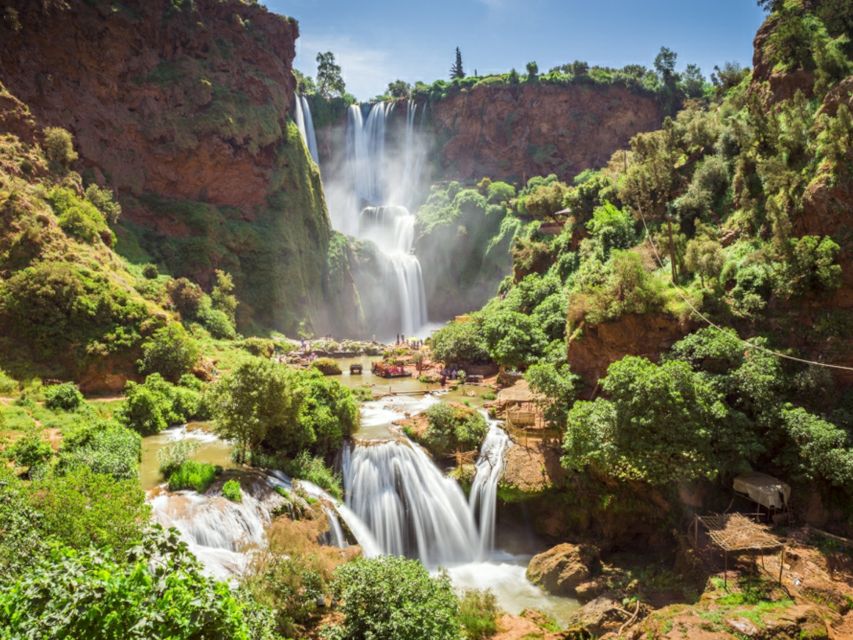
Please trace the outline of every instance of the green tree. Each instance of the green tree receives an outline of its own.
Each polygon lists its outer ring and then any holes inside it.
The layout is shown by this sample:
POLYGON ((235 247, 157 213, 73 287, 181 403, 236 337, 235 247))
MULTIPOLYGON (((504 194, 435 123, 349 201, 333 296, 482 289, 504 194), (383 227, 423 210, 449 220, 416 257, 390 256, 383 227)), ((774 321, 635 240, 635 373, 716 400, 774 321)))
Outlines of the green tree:
POLYGON ((567 468, 580 470, 591 464, 601 472, 623 480, 642 480, 655 485, 704 477, 715 478, 719 472, 738 469, 744 460, 754 456, 760 449, 756 436, 739 414, 733 414, 724 401, 724 397, 707 378, 691 370, 686 362, 669 361, 659 366, 642 357, 628 356, 610 365, 601 386, 607 397, 590 402, 576 402, 568 414, 563 463, 567 468))
POLYGON ((316 78, 317 92, 322 96, 326 98, 335 97, 343 97, 346 92, 345 83, 341 74, 341 67, 335 61, 335 57, 333 53, 329 51, 327 52, 319 52, 316 57, 317 67, 317 74, 316 78))
POLYGON ((700 98, 704 95, 705 79, 699 66, 694 64, 688 64, 685 69, 680 78, 680 87, 683 93, 689 98, 700 98))
POLYGON ((706 284, 706 279, 717 289, 718 279, 725 261, 722 245, 717 241, 707 236, 698 236, 688 241, 685 256, 685 265, 690 272, 698 274, 703 288, 706 284))
POLYGON ((249 453, 259 450, 262 442, 275 430, 277 437, 277 444, 288 452, 297 452, 311 444, 311 436, 300 423, 298 417, 304 390, 297 388, 295 376, 285 367, 265 359, 249 357, 239 363, 232 371, 217 382, 214 391, 214 413, 217 429, 223 437, 236 441, 240 459, 245 459, 249 453))
POLYGON ((364 640, 368 638, 394 638, 402 640, 458 640, 460 633, 460 624, 458 616, 458 602, 446 573, 433 578, 419 561, 396 556, 370 559, 361 558, 343 565, 336 570, 333 589, 341 604, 344 619, 335 636, 341 640, 364 640))
POLYGON ((437 360, 446 364, 478 364, 488 362, 489 354, 479 326, 479 322, 475 321, 461 322, 457 321, 449 323, 434 333, 431 339, 431 346, 433 357, 437 360))
POLYGON ((527 62, 526 68, 529 81, 530 80, 537 80, 539 72, 538 65, 535 61, 527 62))
POLYGON ((233 324, 236 319, 236 312, 238 304, 237 298, 234 294, 235 288, 232 276, 223 270, 217 269, 215 272, 215 278, 210 297, 213 308, 226 314, 233 324))
POLYGON ((465 77, 465 73, 463 68, 462 55, 459 47, 457 46, 455 50, 455 60, 450 70, 450 76, 451 80, 457 79, 461 79, 465 77))
POLYGON ((547 339, 542 329, 532 317, 515 311, 499 310, 495 312, 487 314, 482 325, 482 332, 491 358, 502 367, 522 368, 533 362, 541 356, 547 344, 547 339))
POLYGON ((142 344, 143 355, 140 365, 141 373, 159 373, 167 380, 175 382, 184 374, 190 371, 198 361, 200 354, 200 350, 197 343, 184 328, 180 323, 172 322, 154 332, 151 338, 142 344))
POLYGON ((181 277, 168 282, 167 287, 167 291, 172 304, 177 311, 181 314, 181 319, 186 322, 197 320, 202 304, 204 293, 200 286, 187 278, 181 277))
POLYGON ((406 98, 410 97, 412 90, 411 84, 399 79, 388 84, 387 94, 396 98, 406 98))

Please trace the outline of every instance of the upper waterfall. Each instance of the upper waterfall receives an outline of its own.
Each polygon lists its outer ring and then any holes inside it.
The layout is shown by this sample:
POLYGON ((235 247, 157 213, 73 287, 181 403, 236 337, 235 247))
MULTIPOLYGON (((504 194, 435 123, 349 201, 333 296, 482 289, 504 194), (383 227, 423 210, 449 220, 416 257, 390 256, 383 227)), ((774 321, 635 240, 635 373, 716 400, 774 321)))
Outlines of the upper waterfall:
POLYGON ((301 135, 315 163, 319 165, 319 156, 314 125, 309 103, 305 95, 295 95, 295 113, 294 118, 301 135))

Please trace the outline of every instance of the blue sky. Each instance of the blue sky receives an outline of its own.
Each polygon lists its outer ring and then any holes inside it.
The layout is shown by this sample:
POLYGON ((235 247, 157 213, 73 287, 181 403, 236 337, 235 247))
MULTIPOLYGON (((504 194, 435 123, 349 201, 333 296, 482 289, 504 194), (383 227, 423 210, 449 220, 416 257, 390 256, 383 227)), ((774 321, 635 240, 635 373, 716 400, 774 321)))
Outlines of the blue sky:
POLYGON ((750 67, 753 36, 764 16, 754 0, 586 0, 264 0, 268 9, 298 18, 300 29, 295 67, 313 76, 316 71, 315 56, 318 51, 334 51, 349 91, 362 101, 382 93, 392 79, 427 81, 447 77, 457 44, 461 48, 466 73, 506 72, 513 67, 522 70, 527 62, 534 59, 542 70, 580 58, 594 64, 618 67, 631 63, 650 65, 662 44, 677 52, 679 69, 688 63, 698 63, 707 77, 715 64, 733 60, 750 67))

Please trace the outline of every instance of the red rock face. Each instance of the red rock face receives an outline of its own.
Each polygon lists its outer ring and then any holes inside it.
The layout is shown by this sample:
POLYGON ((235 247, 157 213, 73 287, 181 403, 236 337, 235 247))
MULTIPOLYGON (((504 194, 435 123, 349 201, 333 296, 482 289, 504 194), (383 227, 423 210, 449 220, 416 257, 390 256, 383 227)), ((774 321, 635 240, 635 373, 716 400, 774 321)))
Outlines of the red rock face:
POLYGON ((137 0, 120 4, 72 2, 70 10, 40 8, 42 3, 12 2, 19 14, 20 30, 0 26, 0 57, 5 85, 31 108, 41 123, 66 127, 73 133, 84 166, 107 176, 110 186, 136 195, 145 192, 249 209, 263 205, 274 159, 265 147, 275 142, 275 132, 258 133, 226 127, 229 115, 218 113, 213 94, 231 93, 250 106, 272 105, 271 117, 279 127, 285 120, 294 88, 291 66, 298 29, 294 22, 260 8, 233 1, 196 0, 193 11, 171 9, 172 3, 137 0))
POLYGON ((631 137, 638 132, 660 128, 663 117, 662 110, 653 97, 636 93, 622 86, 525 84, 512 87, 483 86, 452 95, 431 105, 437 140, 445 140, 439 151, 445 178, 471 180, 487 176, 496 179, 526 180, 533 176, 554 173, 564 179, 569 179, 584 169, 602 166, 618 148, 626 147, 631 137))

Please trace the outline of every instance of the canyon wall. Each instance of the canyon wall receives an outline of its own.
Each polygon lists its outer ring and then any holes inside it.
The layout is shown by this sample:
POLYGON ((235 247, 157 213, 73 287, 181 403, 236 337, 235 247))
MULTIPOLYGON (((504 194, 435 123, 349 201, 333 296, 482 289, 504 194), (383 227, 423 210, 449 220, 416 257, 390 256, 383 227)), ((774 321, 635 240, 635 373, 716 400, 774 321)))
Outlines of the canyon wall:
POLYGON ((584 169, 599 167, 606 163, 614 151, 627 146, 631 137, 638 132, 660 128, 663 118, 662 108, 653 95, 639 93, 621 85, 574 84, 567 86, 525 83, 521 85, 481 86, 455 93, 431 104, 431 118, 437 141, 438 170, 446 179, 477 180, 484 176, 511 181, 524 181, 536 175, 556 174, 567 181, 584 169))
POLYGON ((175 275, 186 275, 206 285, 217 267, 233 273, 241 302, 241 326, 259 325, 292 331, 303 317, 323 329, 329 319, 322 304, 330 230, 320 179, 293 122, 288 122, 295 82, 291 69, 298 29, 296 22, 240 0, 84 0, 34 2, 15 0, 5 3, 0 25, 0 65, 2 80, 44 125, 62 126, 72 132, 80 158, 76 166, 86 179, 116 190, 124 211, 118 231, 120 252, 134 262, 156 262, 175 275))

